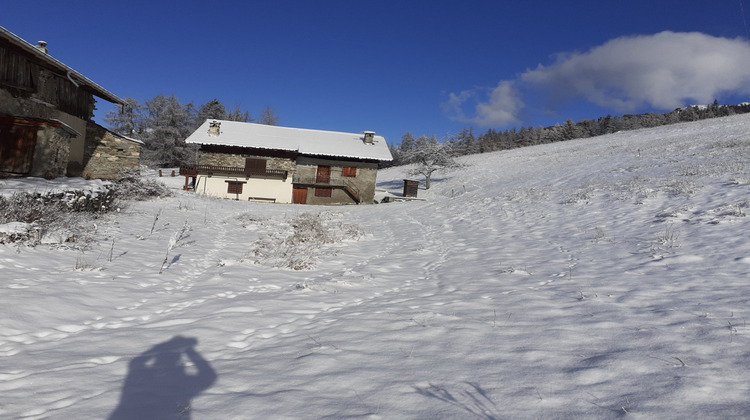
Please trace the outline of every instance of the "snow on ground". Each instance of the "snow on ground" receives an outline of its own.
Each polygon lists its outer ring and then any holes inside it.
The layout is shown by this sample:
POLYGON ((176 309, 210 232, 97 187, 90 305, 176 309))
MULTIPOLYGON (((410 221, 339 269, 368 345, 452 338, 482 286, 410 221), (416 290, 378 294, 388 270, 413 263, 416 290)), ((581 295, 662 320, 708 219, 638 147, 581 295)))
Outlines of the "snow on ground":
POLYGON ((108 182, 100 180, 86 180, 82 178, 57 178, 48 180, 43 178, 31 177, 27 178, 0 179, 0 196, 8 197, 16 193, 25 193, 30 192, 34 193, 47 194, 62 193, 74 190, 85 191, 91 193, 103 191, 104 187, 108 182))
MULTIPOLYGON (((750 247, 747 236, 750 205, 750 116, 745 115, 468 157, 466 170, 438 175, 431 191, 419 190, 425 201, 344 207, 277 205, 205 199, 179 190, 182 178, 161 178, 176 188, 175 198, 133 203, 98 223, 95 242, 86 252, 48 247, 0 246, 0 419, 75 418, 311 419, 332 418, 409 419, 591 418, 721 418, 750 416, 749 349, 750 247), (295 261, 311 268, 302 271, 284 268, 295 261)), ((399 192, 405 168, 381 170, 380 186, 399 192)))

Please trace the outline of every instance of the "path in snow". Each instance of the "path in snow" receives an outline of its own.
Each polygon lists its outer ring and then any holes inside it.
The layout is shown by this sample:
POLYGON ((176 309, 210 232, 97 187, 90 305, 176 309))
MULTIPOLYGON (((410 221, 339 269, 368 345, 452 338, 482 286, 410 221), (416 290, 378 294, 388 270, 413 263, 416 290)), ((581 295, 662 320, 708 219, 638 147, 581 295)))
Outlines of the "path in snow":
MULTIPOLYGON (((120 214, 99 221, 94 243, 85 253, 65 249, 0 247, 0 303, 5 311, 0 323, 0 418, 104 418, 117 407, 130 360, 177 335, 198 340, 195 349, 218 375, 215 383, 191 400, 191 418, 616 418, 625 415, 653 418, 748 416, 747 304, 750 251, 746 238, 750 190, 750 143, 745 139, 750 116, 735 117, 469 157, 467 170, 441 175, 430 191, 419 191, 428 201, 352 207, 273 205, 204 199, 180 191, 171 199, 129 204, 120 214), (318 213, 328 228, 341 234, 351 224, 365 233, 358 238, 305 248, 317 262, 312 269, 296 271, 273 266, 282 259, 255 257, 259 241, 278 243, 291 234, 290 222, 304 212, 318 213)), ((397 185, 405 176, 404 167, 381 171, 383 185, 397 185)), ((179 188, 180 179, 165 179, 179 188)))

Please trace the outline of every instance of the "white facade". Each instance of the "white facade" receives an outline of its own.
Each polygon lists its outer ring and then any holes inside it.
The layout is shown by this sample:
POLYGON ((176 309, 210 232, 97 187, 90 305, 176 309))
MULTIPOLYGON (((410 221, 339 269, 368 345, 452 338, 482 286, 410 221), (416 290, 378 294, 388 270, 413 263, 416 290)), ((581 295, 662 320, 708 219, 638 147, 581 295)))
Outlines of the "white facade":
POLYGON ((257 201, 281 203, 292 203, 292 178, 288 177, 284 180, 276 178, 250 178, 230 176, 214 175, 197 175, 195 178, 195 184, 194 189, 196 193, 212 197, 233 199, 245 201, 257 201), (231 192, 230 183, 239 183, 241 186, 241 192, 231 192))

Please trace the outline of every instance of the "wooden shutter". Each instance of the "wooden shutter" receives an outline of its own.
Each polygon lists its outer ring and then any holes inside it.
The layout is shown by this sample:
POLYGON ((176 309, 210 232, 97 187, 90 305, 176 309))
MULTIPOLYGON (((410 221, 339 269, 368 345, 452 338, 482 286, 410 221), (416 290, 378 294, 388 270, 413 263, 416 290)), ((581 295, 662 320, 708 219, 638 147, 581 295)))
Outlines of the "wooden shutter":
POLYGON ((232 181, 226 181, 228 185, 227 193, 232 194, 242 194, 243 186, 244 182, 232 181))
POLYGON ((315 196, 318 197, 325 197, 330 198, 332 194, 332 188, 328 187, 316 187, 315 190, 315 196))
POLYGON ((267 163, 266 159, 258 158, 246 158, 245 165, 245 174, 266 174, 266 163, 267 163))
POLYGON ((342 170, 342 176, 345 177, 356 177, 357 169, 356 167, 343 167, 342 170))

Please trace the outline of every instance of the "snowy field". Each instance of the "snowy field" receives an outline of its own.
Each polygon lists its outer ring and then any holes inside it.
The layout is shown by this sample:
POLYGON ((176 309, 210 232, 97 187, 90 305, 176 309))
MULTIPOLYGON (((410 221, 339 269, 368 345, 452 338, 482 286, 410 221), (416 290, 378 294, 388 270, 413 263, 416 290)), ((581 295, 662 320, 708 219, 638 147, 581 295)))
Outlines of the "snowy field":
MULTIPOLYGON (((324 207, 266 204, 206 199, 179 190, 183 178, 161 178, 176 189, 173 198, 130 204, 98 221, 93 244, 84 252, 64 247, 0 245, 0 419, 348 419, 533 419, 613 418, 664 419, 750 417, 750 217, 750 114, 462 158, 468 168, 437 176, 430 191, 419 190, 425 200, 368 206, 324 207)), ((393 167, 380 173, 379 186, 399 192, 406 169, 393 167)), ((8 180, 0 188, 15 188, 8 180)))

